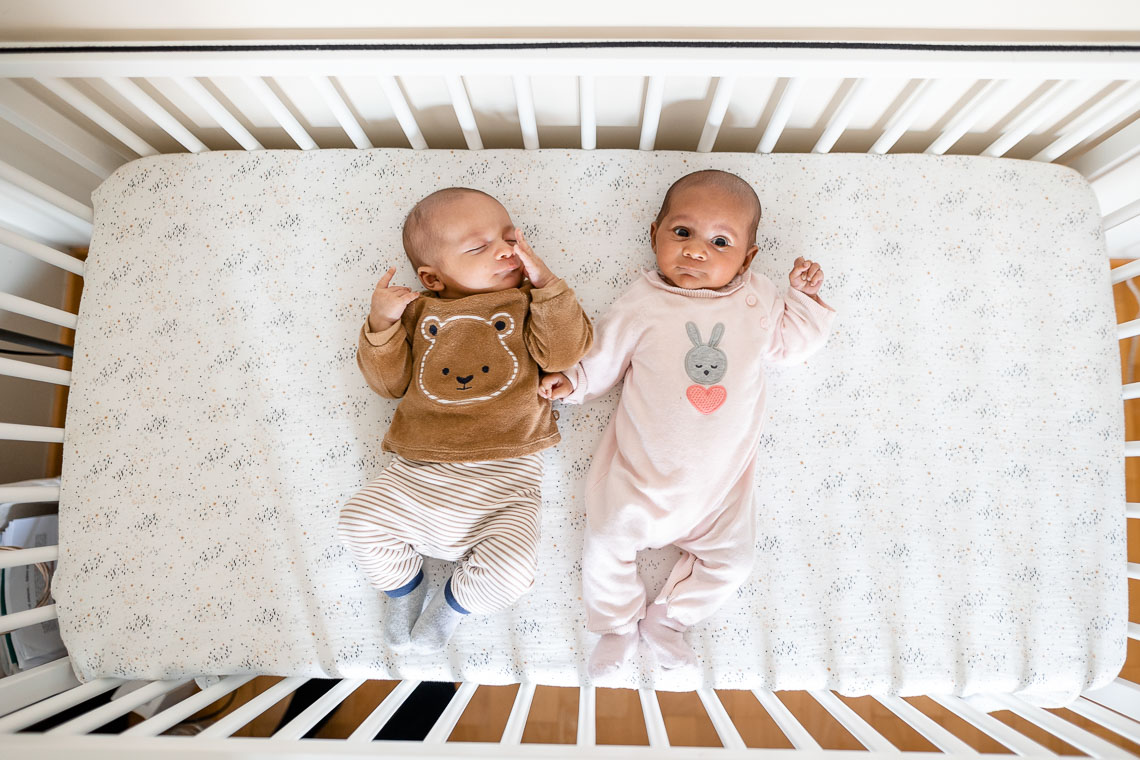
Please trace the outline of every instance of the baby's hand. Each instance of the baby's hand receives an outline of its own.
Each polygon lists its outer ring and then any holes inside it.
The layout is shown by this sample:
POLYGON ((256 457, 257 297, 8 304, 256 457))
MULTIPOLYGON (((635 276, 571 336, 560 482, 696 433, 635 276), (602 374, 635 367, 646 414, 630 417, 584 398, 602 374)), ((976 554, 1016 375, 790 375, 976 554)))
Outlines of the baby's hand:
POLYGON ((823 271, 817 263, 798 257, 795 261, 789 279, 791 287, 809 296, 815 296, 821 287, 824 277, 823 271))
POLYGON ((557 279, 551 271, 534 252, 525 239, 521 228, 516 228, 515 232, 517 241, 513 249, 514 253, 521 261, 528 279, 535 288, 542 288, 557 279))
POLYGON ((373 332, 380 332, 390 327, 400 319, 407 305, 417 298, 418 294, 406 287, 389 285, 396 270, 393 266, 380 279, 372 295, 370 313, 368 318, 369 330, 373 332))
POLYGON ((559 372, 544 375, 540 381, 539 396, 552 400, 556 400, 564 398, 570 395, 574 389, 565 374, 559 372))

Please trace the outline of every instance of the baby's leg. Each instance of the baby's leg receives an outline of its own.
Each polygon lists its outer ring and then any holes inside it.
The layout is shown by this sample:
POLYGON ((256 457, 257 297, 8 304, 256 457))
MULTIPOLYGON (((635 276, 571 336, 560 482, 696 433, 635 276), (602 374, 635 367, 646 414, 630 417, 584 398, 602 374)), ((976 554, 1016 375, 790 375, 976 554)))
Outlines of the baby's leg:
POLYGON ((349 550, 373 587, 385 593, 387 597, 383 620, 385 641, 392 647, 401 648, 408 645, 412 628, 421 611, 425 594, 422 567, 422 558, 404 538, 408 538, 408 528, 392 498, 393 484, 391 474, 387 472, 353 497, 341 511, 338 526, 338 538, 349 550))
POLYGON ((490 509, 473 527, 470 539, 471 549, 459 562, 456 569, 442 591, 431 600, 412 632, 413 645, 422 652, 442 649, 464 616, 471 613, 490 614, 507 608, 533 586, 536 573, 539 532, 539 516, 542 461, 538 454, 500 462, 495 476, 497 490, 506 484, 506 491, 500 494, 494 509, 490 509))

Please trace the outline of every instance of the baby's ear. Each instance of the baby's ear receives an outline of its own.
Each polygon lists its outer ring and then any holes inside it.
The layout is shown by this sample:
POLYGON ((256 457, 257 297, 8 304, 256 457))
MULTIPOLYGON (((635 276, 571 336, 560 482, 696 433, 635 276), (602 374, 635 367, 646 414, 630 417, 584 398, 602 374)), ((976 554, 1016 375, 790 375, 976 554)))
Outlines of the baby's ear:
POLYGON ((689 338, 694 346, 702 346, 702 341, 700 337, 699 331, 695 323, 690 321, 686 323, 686 330, 689 338))
POLYGON ((487 322, 498 334, 500 338, 504 338, 514 333, 515 324, 513 319, 509 313, 504 312, 497 313, 490 318, 487 322))
POLYGON ((438 318, 434 316, 430 316, 421 321, 420 329, 422 336, 431 343, 434 343, 442 324, 438 318))

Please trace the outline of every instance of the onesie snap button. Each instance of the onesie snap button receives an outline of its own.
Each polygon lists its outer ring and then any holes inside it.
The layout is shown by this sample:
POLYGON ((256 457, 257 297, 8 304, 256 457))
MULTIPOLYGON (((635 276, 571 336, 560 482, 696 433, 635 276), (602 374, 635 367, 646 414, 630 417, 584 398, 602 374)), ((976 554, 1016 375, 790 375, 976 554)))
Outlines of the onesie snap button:
POLYGON ((757 300, 755 296, 749 295, 746 299, 746 303, 749 307, 753 307, 757 305, 757 300))
POLYGON ((760 324, 761 328, 766 329, 768 328, 769 321, 767 317, 762 317, 760 320, 760 324))

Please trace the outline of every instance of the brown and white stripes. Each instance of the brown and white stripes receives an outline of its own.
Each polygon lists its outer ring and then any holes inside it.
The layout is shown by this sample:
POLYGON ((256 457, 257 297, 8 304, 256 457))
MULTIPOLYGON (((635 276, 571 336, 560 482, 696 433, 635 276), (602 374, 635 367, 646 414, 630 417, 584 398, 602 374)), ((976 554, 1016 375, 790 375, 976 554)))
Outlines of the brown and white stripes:
POLYGON ((459 562, 451 580, 451 590, 457 602, 470 612, 487 613, 507 608, 533 585, 536 570, 543 461, 541 452, 524 456, 503 460, 468 462, 433 462, 413 461, 397 456, 391 464, 342 508, 338 526, 338 538, 347 546, 372 585, 380 591, 396 590, 413 580, 421 568, 423 555, 459 562))

